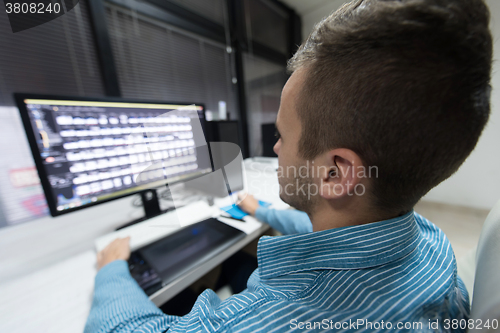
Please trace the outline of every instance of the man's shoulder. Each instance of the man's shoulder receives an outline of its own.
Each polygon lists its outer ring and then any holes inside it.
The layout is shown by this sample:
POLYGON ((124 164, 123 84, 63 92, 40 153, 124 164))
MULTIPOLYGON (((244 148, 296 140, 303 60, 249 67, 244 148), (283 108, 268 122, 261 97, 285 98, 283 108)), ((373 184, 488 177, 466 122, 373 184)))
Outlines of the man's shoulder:
POLYGON ((423 268, 427 274, 433 274, 434 277, 438 272, 442 272, 442 277, 448 277, 450 282, 455 285, 456 281, 456 262, 453 250, 450 242, 444 232, 436 225, 429 220, 418 213, 414 212, 415 221, 420 233, 416 251, 406 258, 409 265, 417 264, 423 268), (431 272, 427 267, 433 267, 431 272))
POLYGON ((437 244, 441 243, 445 245, 449 245, 450 244, 449 240, 443 231, 435 224, 425 217, 414 211, 414 218, 416 223, 420 230, 422 237, 428 242, 432 242, 437 244))

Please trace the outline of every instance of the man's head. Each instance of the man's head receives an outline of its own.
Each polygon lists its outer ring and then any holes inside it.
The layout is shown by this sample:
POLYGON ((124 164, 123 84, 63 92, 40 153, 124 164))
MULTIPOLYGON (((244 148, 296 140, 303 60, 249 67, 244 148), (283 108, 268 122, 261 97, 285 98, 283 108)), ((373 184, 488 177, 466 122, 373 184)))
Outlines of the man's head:
MULTIPOLYGON (((341 149, 354 154, 359 160, 360 166, 377 168, 377 177, 365 182, 374 207, 384 211, 408 211, 425 193, 455 172, 474 148, 489 116, 489 103, 492 42, 488 27, 489 13, 482 0, 358 0, 346 5, 320 22, 289 63, 294 96, 287 96, 286 86, 282 98, 281 114, 288 103, 292 104, 300 129, 296 134, 296 163, 301 164, 318 159, 333 162, 333 167, 339 167, 332 152, 341 149)), ((292 155, 292 151, 284 152, 285 142, 278 142, 281 154, 292 155)), ((278 131, 281 122, 293 120, 278 114, 278 131)))

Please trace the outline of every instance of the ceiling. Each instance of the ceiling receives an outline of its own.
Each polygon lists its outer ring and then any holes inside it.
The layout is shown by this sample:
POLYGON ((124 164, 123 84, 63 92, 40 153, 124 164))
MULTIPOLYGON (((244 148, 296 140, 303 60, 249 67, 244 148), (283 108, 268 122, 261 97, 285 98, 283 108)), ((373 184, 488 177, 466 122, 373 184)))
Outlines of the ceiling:
POLYGON ((303 38, 306 38, 312 30, 316 23, 326 16, 339 8, 343 4, 350 0, 279 0, 295 10, 297 14, 301 17, 302 21, 302 34, 303 38))
POLYGON ((330 0, 281 0, 281 2, 282 2, 293 8, 298 14, 302 16, 314 11, 327 5, 332 1, 330 0))

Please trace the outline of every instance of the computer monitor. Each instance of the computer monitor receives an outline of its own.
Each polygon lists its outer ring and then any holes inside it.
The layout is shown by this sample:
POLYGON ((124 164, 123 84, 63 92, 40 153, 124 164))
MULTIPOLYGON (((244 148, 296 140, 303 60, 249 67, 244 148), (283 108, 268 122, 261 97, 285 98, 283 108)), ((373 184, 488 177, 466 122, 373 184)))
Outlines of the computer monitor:
POLYGON ((186 187, 198 190, 208 195, 216 197, 224 197, 230 194, 238 192, 244 189, 243 164, 243 160, 241 150, 241 143, 238 129, 239 125, 238 121, 232 120, 226 121, 210 121, 206 122, 206 136, 210 146, 212 159, 215 172, 210 175, 198 178, 192 181, 186 182, 186 187))
POLYGON ((220 121, 210 121, 206 122, 206 126, 207 142, 228 142, 233 143, 241 147, 242 143, 240 139, 239 126, 238 121, 234 120, 224 120, 220 121))
POLYGON ((145 202, 144 193, 153 188, 194 178, 213 171, 203 129, 205 124, 204 105, 198 104, 135 101, 113 98, 91 98, 51 96, 28 94, 14 94, 16 99, 51 215, 56 216, 133 194, 142 193, 147 217, 158 214, 159 204, 145 202), (155 213, 148 212, 148 205, 153 207, 155 213))
POLYGON ((271 123, 267 124, 261 124, 262 141, 262 145, 263 149, 262 156, 267 157, 277 157, 276 153, 274 151, 274 147, 276 143, 278 140, 276 136, 276 127, 274 123, 271 123))

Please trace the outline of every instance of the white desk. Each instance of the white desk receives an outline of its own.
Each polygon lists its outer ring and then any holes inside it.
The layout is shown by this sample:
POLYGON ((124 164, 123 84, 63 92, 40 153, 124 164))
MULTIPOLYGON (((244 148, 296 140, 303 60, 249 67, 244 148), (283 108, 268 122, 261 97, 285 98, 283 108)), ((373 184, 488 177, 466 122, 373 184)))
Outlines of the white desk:
MULTIPOLYGON (((42 333, 76 333, 82 331, 91 305, 96 269, 95 249, 86 251, 38 271, 0 285, 0 332, 19 333, 29 333, 33 332, 42 333)), ((171 298, 236 252, 269 228, 251 217, 247 223, 228 220, 224 222, 246 230, 247 236, 215 257, 152 295, 151 298, 158 306, 171 298)), ((274 162, 268 164, 247 160, 245 164, 247 168, 246 179, 248 190, 262 200, 270 202, 278 209, 288 207, 278 197, 278 186, 274 162)), ((173 232, 175 229, 172 223, 176 218, 168 218, 174 215, 162 215, 163 221, 160 217, 146 222, 151 224, 151 230, 157 234, 173 232)), ((187 220, 181 215, 197 210, 195 215, 199 217, 204 214, 213 215, 217 210, 209 209, 203 211, 199 202, 193 205, 176 211, 181 217, 177 216, 177 220, 187 220)), ((146 232, 136 237, 132 234, 131 243, 136 248, 149 237, 146 232)), ((104 244, 104 239, 126 234, 131 230, 124 229, 100 238, 104 244)), ((15 258, 16 253, 8 253, 15 258)))
MULTIPOLYGON (((250 216, 245 217, 246 223, 220 217, 221 210, 215 205, 211 207, 204 201, 199 201, 173 211, 151 219, 141 223, 103 236, 96 240, 96 247, 98 251, 102 249, 113 240, 120 237, 131 236, 131 251, 160 239, 186 226, 203 220, 212 217, 218 218, 220 221, 239 229, 246 233, 246 237, 242 239, 219 254, 215 257, 205 262, 181 277, 154 293, 150 298, 156 305, 160 306, 210 271, 253 240, 269 229, 269 226, 262 223, 250 216)), ((227 203, 222 203, 218 206, 223 206, 227 203)))

